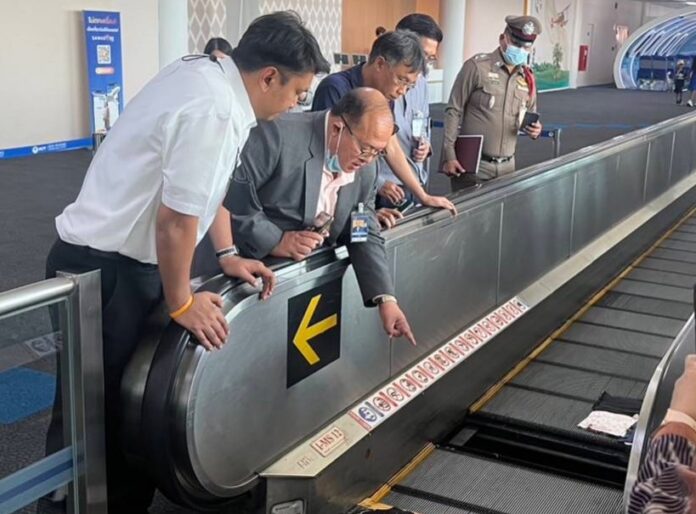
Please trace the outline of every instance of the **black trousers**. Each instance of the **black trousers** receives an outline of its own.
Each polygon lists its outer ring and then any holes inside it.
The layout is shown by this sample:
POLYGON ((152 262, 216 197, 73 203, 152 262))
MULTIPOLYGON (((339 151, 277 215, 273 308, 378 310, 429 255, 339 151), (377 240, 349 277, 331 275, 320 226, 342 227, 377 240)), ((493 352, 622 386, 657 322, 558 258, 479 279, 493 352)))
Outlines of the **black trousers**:
MULTIPOLYGON (((81 273, 97 269, 101 269, 101 279, 105 412, 107 489, 109 513, 144 513, 152 501, 155 488, 150 479, 140 470, 132 468, 127 462, 123 451, 121 429, 122 422, 120 389, 123 372, 135 349, 147 318, 152 311, 162 301, 162 286, 158 268, 154 265, 142 263, 116 253, 102 252, 86 247, 77 246, 57 240, 49 253, 46 264, 46 278, 55 277, 57 271, 81 273)), ((46 453, 50 454, 64 447, 61 392, 60 387, 60 366, 58 366, 56 397, 51 421, 47 435, 46 453)))

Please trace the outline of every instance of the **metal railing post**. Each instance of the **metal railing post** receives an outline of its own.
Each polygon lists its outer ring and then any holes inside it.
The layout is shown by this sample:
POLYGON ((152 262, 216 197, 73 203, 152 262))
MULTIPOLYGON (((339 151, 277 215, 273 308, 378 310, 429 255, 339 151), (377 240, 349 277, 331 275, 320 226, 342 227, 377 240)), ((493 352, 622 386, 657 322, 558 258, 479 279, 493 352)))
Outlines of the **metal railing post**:
POLYGON ((63 359, 66 364, 63 368, 67 373, 63 375, 64 391, 66 384, 70 395, 69 408, 64 418, 65 430, 73 441, 75 478, 72 484, 71 504, 73 513, 107 514, 104 423, 104 384, 102 338, 100 270, 90 272, 78 275, 59 273, 61 277, 71 278, 76 284, 75 290, 68 298, 64 327, 66 331, 63 343, 63 359))
POLYGON ((557 128, 552 132, 554 133, 553 140, 553 146, 554 158, 560 157, 561 153, 561 138, 562 128, 557 128))

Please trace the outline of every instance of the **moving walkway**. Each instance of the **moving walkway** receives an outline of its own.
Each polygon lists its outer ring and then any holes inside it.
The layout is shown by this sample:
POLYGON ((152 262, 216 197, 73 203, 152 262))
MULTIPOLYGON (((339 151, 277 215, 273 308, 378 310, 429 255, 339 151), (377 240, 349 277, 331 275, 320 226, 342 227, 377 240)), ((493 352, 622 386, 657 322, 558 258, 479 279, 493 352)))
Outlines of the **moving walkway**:
MULTIPOLYGON (((463 425, 435 446, 428 447, 413 464, 413 473, 404 472, 363 505, 373 505, 380 502, 424 513, 493 512, 535 513, 546 512, 582 513, 587 512, 622 513, 622 499, 631 447, 625 440, 579 429, 576 425, 589 414, 604 392, 616 397, 642 401, 654 371, 692 315, 692 292, 696 276, 696 215, 691 211, 548 338, 480 400, 471 406, 463 425)), ((688 348, 694 349, 692 334, 688 348)))
POLYGON ((696 205, 696 164, 692 155, 695 120, 687 115, 518 172, 455 199, 460 213, 455 219, 443 212, 418 212, 386 234, 386 245, 398 297, 419 342, 416 348, 403 341, 387 341, 375 310, 364 309, 345 248, 323 250, 304 262, 279 267, 275 296, 262 304, 253 288, 218 276, 200 286, 223 295, 231 339, 221 351, 206 353, 173 323, 165 326, 166 313, 152 320, 151 331, 130 365, 123 383, 129 418, 125 433, 128 450, 171 499, 196 509, 283 514, 347 512, 411 462, 416 471, 395 483, 383 500, 406 506, 425 501, 452 509, 426 512, 523 512, 509 508, 495 483, 524 492, 532 512, 540 512, 541 493, 531 486, 542 482, 560 498, 594 499, 618 510, 628 454, 614 442, 582 433, 573 426, 576 414, 586 411, 601 390, 640 398, 659 359, 688 316, 689 288, 696 261, 693 220, 687 218, 655 246, 656 242, 696 205), (544 341, 547 348, 514 374, 490 401, 475 403, 544 341), (652 251, 599 297, 596 292, 647 250, 652 251), (430 454, 417 468, 414 455, 430 454), (463 495, 462 481, 475 484, 463 495), (573 324, 557 330, 570 317, 573 324))

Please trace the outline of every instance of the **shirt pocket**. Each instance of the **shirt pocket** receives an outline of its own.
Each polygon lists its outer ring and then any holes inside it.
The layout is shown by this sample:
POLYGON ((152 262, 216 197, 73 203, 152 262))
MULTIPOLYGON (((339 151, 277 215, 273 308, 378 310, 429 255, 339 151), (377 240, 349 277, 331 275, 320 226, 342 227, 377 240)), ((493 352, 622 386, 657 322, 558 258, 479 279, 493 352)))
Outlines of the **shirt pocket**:
POLYGON ((500 88, 490 83, 485 83, 482 88, 478 90, 477 106, 484 111, 498 111, 502 108, 500 88))
POLYGON ((529 91, 516 86, 513 96, 512 107, 512 115, 517 115, 524 107, 529 108, 529 91))

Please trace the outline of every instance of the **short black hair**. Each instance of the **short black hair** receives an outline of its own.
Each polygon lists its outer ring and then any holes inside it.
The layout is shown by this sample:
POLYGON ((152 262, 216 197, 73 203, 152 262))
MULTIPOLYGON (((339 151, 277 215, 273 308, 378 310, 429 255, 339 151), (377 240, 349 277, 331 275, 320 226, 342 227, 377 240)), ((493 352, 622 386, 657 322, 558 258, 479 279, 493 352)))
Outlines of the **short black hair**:
MULTIPOLYGON (((367 107, 380 108, 373 103, 371 104, 365 101, 363 92, 367 88, 356 88, 349 91, 339 99, 339 101, 332 106, 330 113, 334 116, 342 116, 352 126, 358 126, 362 118, 367 111, 372 110, 367 107)), ((384 106, 389 113, 391 110, 387 108, 386 98, 384 106)), ((393 112, 392 119, 393 121, 393 112)))
POLYGON ((442 31, 435 20, 429 15, 418 13, 412 13, 401 19, 396 26, 396 30, 409 30, 417 34, 422 37, 434 40, 439 43, 443 41, 443 35, 442 31))
POLYGON ((424 73, 426 61, 423 52, 418 35, 412 31, 404 30, 387 32, 375 40, 369 55, 368 64, 372 63, 379 57, 384 58, 390 66, 394 66, 404 64, 413 71, 424 73))
POLYGON ((232 57, 239 69, 244 72, 253 72, 268 66, 277 67, 280 71, 292 74, 319 73, 327 73, 331 70, 329 64, 322 54, 318 43, 313 35, 304 25, 298 14, 292 11, 281 11, 256 18, 247 29, 239 42, 238 46, 232 51, 232 57))
POLYGON ((218 50, 222 52, 231 57, 233 49, 229 42, 225 38, 219 37, 215 37, 208 40, 203 52, 204 54, 211 55, 214 50, 218 50))

